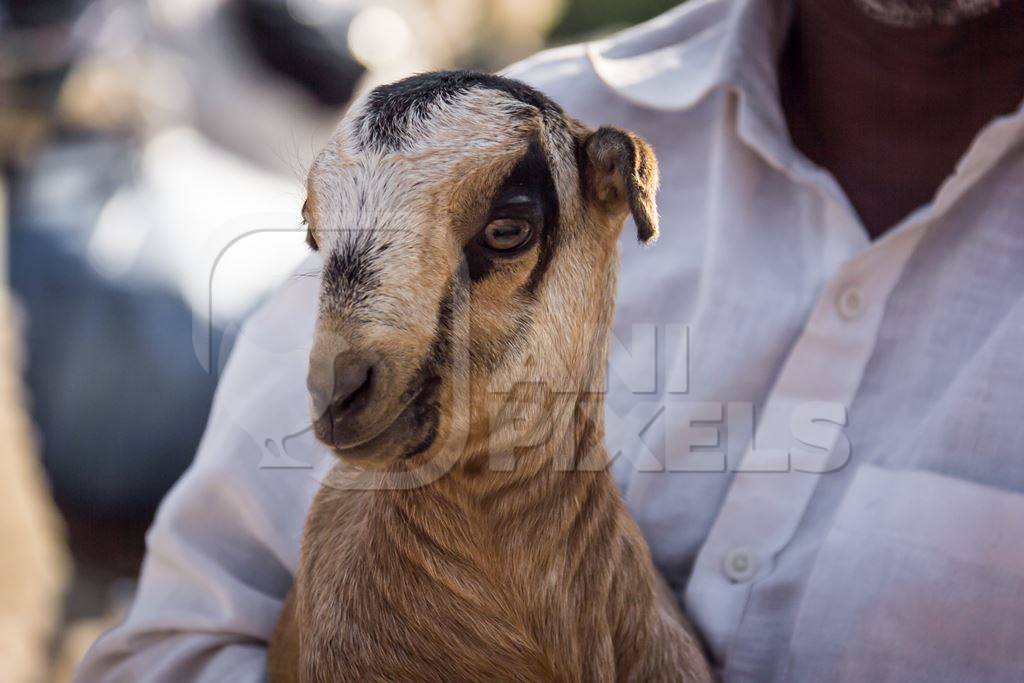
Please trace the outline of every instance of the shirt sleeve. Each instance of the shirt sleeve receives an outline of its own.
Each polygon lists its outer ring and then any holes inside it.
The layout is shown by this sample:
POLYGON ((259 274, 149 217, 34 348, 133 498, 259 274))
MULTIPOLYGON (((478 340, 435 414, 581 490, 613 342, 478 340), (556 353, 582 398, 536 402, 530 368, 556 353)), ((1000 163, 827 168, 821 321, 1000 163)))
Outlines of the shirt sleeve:
POLYGON ((197 466, 190 470, 165 501, 147 537, 148 550, 135 600, 125 620, 95 643, 78 672, 77 681, 188 681, 262 680, 264 675, 264 649, 290 584, 303 521, 311 493, 288 477, 275 476, 267 480, 280 479, 277 489, 246 475, 222 466, 238 455, 240 461, 259 450, 248 436, 214 422, 199 453, 197 466))
POLYGON ((265 679, 265 649, 296 567, 305 515, 318 485, 318 467, 331 456, 310 438, 289 438, 309 427, 304 383, 305 367, 317 293, 313 278, 294 278, 242 329, 219 383, 207 428, 193 464, 164 500, 146 537, 147 551, 134 601, 123 622, 101 637, 88 652, 73 679, 80 682, 258 681, 265 679))

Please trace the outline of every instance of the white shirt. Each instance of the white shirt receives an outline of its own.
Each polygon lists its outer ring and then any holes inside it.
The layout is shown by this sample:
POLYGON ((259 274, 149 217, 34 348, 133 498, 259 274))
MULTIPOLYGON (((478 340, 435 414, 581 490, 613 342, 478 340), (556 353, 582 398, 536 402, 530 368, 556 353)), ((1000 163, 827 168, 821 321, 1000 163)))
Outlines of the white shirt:
MULTIPOLYGON (((661 161, 662 237, 650 250, 625 242, 608 405, 608 443, 618 480, 662 570, 706 640, 726 681, 1024 681, 1024 112, 992 121, 980 134, 932 201, 872 242, 834 179, 793 149, 779 105, 774 64, 788 18, 783 6, 758 0, 706 0, 692 3, 605 41, 546 52, 514 68, 512 74, 542 89, 588 124, 617 124, 648 138, 661 161)), ((263 649, 297 564, 304 515, 329 456, 302 432, 307 426, 304 374, 315 310, 316 279, 297 277, 247 323, 221 381, 208 429, 195 463, 167 498, 152 529, 138 596, 126 620, 92 648, 78 680, 256 680, 264 673, 263 649)))

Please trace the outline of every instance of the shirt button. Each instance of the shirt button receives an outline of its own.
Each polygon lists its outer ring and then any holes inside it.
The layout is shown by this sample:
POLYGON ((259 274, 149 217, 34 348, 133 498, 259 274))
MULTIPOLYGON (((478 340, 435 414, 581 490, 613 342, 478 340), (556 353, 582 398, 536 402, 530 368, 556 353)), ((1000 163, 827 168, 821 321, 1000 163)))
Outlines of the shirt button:
POLYGON ((854 319, 860 316, 864 308, 864 303, 863 294, 860 288, 855 285, 849 285, 841 290, 837 297, 836 305, 840 316, 848 320, 854 319))
POLYGON ((756 575, 759 567, 759 563, 755 554, 747 548, 736 548, 729 551, 726 555, 724 561, 724 574, 731 581, 735 583, 745 583, 751 581, 756 575))

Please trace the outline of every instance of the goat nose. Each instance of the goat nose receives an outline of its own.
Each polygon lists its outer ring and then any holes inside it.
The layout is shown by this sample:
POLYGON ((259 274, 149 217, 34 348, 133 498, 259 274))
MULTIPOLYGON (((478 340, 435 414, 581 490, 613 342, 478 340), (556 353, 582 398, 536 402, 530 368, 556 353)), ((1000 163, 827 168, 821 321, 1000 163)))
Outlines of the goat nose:
POLYGON ((353 415, 367 406, 374 373, 373 365, 367 358, 354 354, 338 354, 331 364, 311 362, 307 379, 307 384, 317 414, 323 416, 330 410, 334 419, 344 414, 353 415))

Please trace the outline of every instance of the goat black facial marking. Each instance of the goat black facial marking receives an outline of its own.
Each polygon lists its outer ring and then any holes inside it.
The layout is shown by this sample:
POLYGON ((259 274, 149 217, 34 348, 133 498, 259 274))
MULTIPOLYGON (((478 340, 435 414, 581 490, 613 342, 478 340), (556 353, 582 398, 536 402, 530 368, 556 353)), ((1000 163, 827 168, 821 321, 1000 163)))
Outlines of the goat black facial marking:
POLYGON ((548 160, 538 140, 533 139, 525 153, 494 194, 485 225, 492 220, 510 215, 527 214, 534 225, 534 234, 522 248, 509 255, 496 254, 483 247, 475 236, 466 244, 463 251, 469 270, 470 279, 475 282, 485 279, 491 274, 497 262, 506 258, 512 258, 538 243, 540 248, 536 264, 530 274, 525 290, 532 297, 549 264, 557 243, 559 206, 558 198, 548 160))
POLYGON ((532 296, 543 278, 554 256, 560 239, 559 218, 559 200, 548 160, 539 143, 534 140, 525 156, 509 178, 513 182, 531 186, 539 193, 543 215, 543 231, 540 239, 541 247, 537 262, 531 272, 525 291, 532 296))
POLYGON ((441 384, 439 378, 432 378, 427 381, 422 392, 412 407, 414 414, 413 418, 417 424, 422 425, 423 438, 408 450, 403 457, 409 459, 421 453, 429 448, 437 438, 440 415, 440 408, 438 402, 438 395, 441 384))
POLYGON ((439 396, 441 371, 448 365, 450 358, 452 328, 455 311, 455 293, 456 281, 453 277, 447 286, 438 310, 435 335, 431 343, 429 352, 417 371, 402 397, 403 401, 414 401, 410 408, 414 423, 418 425, 423 437, 404 454, 403 458, 410 458, 426 450, 436 438, 440 416, 439 396))
POLYGON ((322 281, 323 292, 322 301, 327 310, 341 309, 366 298, 370 292, 379 287, 380 281, 373 247, 366 237, 359 236, 334 251, 328 256, 323 270, 322 281))
POLYGON ((357 121, 357 128, 363 132, 363 147, 385 153, 404 149, 409 137, 409 123, 414 118, 428 115, 430 104, 449 102, 457 96, 475 88, 497 90, 531 106, 547 118, 561 119, 564 113, 560 107, 541 93, 522 83, 494 75, 471 71, 443 71, 413 76, 390 84, 377 87, 368 96, 364 112, 357 121))

